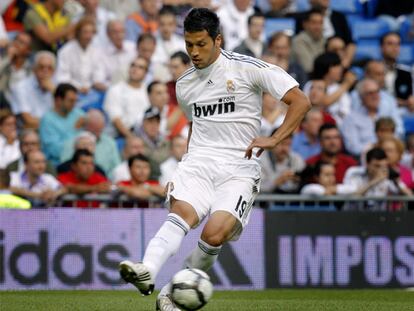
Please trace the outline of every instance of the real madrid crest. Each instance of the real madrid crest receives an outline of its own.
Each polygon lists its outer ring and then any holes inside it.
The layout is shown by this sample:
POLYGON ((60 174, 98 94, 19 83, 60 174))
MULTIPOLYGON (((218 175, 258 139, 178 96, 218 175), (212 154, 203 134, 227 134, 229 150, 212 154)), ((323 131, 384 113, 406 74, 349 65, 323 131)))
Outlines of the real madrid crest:
POLYGON ((234 92, 236 88, 233 80, 227 80, 226 85, 227 91, 230 93, 234 92))

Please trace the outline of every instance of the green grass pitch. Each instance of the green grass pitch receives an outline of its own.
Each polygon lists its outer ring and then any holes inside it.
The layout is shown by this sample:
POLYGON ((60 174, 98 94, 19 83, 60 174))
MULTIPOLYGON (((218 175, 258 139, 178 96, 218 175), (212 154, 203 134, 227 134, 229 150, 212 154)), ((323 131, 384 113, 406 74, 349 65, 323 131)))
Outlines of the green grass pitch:
MULTIPOLYGON (((398 290, 276 290, 254 291, 219 291, 215 292, 212 299, 203 310, 208 311, 268 311, 352 311, 414 311, 414 292, 398 290)), ((123 311, 134 310, 155 310, 155 301, 156 293, 148 297, 141 297, 136 291, 77 291, 0 291, 0 307, 1 311, 16 310, 43 310, 47 311, 54 310, 67 310, 71 311, 82 310, 118 310, 123 311)))

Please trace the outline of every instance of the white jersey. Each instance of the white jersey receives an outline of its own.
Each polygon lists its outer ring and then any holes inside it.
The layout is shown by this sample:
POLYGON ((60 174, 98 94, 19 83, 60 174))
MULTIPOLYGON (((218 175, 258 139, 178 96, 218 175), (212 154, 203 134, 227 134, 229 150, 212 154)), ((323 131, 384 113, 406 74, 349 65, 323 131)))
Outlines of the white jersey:
POLYGON ((232 160, 243 157, 247 148, 253 139, 260 135, 262 108, 262 94, 264 90, 279 100, 293 87, 298 86, 298 82, 279 67, 269 64, 258 59, 227 51, 221 49, 221 54, 215 62, 206 68, 202 69, 189 68, 178 80, 176 86, 177 99, 189 120, 193 122, 192 127, 192 133, 189 145, 189 154, 196 154, 212 156, 216 156, 224 160, 232 160))

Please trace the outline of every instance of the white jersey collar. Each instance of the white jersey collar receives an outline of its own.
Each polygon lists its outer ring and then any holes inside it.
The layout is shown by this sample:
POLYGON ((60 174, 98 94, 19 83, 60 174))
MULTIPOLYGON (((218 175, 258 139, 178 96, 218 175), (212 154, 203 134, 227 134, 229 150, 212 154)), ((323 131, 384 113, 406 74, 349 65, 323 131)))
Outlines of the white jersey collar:
POLYGON ((199 75, 204 76, 210 74, 212 70, 218 66, 222 61, 223 57, 221 53, 221 51, 218 57, 213 63, 206 67, 201 69, 197 69, 196 67, 196 71, 199 75))

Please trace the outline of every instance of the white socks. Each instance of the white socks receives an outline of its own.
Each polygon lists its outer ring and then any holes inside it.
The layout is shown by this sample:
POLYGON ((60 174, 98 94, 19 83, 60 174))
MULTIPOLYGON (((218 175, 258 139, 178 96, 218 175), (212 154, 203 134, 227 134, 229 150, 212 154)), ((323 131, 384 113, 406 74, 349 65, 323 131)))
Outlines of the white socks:
POLYGON ((192 268, 196 268, 205 271, 209 270, 216 260, 220 251, 222 246, 215 247, 208 244, 201 239, 198 241, 198 245, 192 252, 185 262, 185 267, 192 268))
MULTIPOLYGON (((216 260, 220 251, 222 246, 216 247, 210 245, 200 239, 198 242, 198 246, 194 249, 190 255, 186 260, 184 264, 184 268, 194 268, 199 269, 204 271, 208 271, 212 266, 216 260)), ((172 285, 170 281, 162 288, 158 296, 159 297, 164 296, 171 293, 171 289, 172 285)))
POLYGON ((159 271, 168 258, 176 253, 179 248, 184 237, 188 232, 190 228, 188 224, 178 215, 173 213, 169 213, 166 220, 157 233, 151 240, 147 246, 143 260, 143 263, 150 271, 154 281, 159 271))

